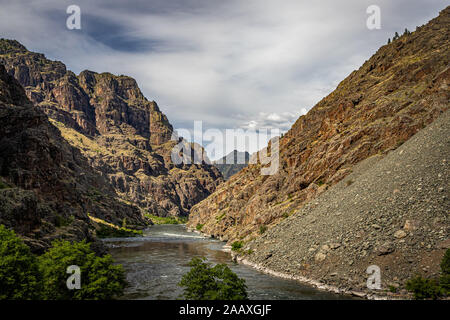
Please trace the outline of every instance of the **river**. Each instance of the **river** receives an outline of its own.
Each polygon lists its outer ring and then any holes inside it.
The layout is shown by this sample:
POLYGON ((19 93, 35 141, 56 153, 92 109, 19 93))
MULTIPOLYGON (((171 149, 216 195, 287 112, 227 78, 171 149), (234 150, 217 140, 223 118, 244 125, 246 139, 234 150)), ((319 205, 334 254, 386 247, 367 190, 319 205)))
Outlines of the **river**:
POLYGON ((188 263, 195 256, 205 256, 211 264, 225 263, 240 277, 245 279, 248 287, 248 294, 250 299, 274 300, 283 299, 348 299, 352 297, 325 292, 292 280, 281 279, 260 272, 250 267, 234 263, 231 259, 230 253, 223 250, 223 242, 186 231, 185 225, 155 225, 144 231, 144 236, 135 238, 112 238, 103 240, 110 249, 110 253, 116 262, 124 266, 129 284, 122 299, 179 299, 182 293, 182 288, 177 285, 183 274, 189 271, 188 263))

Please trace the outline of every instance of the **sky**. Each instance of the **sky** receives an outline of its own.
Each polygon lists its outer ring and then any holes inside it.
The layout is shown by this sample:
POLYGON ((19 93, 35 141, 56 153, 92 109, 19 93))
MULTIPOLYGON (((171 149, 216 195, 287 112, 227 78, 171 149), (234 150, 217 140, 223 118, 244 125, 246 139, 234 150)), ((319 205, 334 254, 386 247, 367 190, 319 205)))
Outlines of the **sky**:
MULTIPOLYGON (((315 1, 293 0, 183 0, 100 0, 96 1, 58 0, 22 1, 0 0, 0 37, 17 40, 32 51, 44 53, 49 59, 62 61, 71 70, 77 74, 86 69, 98 72, 110 72, 134 77, 148 100, 155 100, 176 130, 185 129, 192 133, 195 121, 202 121, 202 131, 234 129, 256 130, 272 128, 284 133, 303 114, 336 88, 339 82, 369 59, 397 31, 401 34, 405 28, 413 31, 437 15, 449 2, 444 0, 319 0, 315 1), (66 12, 68 5, 78 5, 81 11, 81 29, 67 29, 66 21, 70 14, 66 12), (370 30, 365 23, 370 15, 366 10, 371 4, 380 7, 380 28, 370 30)), ((244 145, 233 146, 233 141, 216 140, 210 145, 226 145, 226 148, 215 147, 207 148, 208 154, 213 161, 236 148, 243 152, 244 145)), ((263 148, 261 144, 250 143, 247 148, 251 153, 263 148)), ((194 139, 207 147, 208 141, 199 141, 201 134, 197 134, 194 139)))

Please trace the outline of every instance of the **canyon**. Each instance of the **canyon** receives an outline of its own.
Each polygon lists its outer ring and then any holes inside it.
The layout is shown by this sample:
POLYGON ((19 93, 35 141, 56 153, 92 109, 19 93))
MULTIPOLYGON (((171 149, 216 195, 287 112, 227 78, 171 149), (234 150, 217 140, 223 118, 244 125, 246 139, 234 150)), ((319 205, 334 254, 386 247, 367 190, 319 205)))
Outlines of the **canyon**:
POLYGON ((446 7, 435 19, 413 32, 407 33, 381 48, 357 70, 344 79, 333 92, 321 100, 305 115, 301 116, 279 142, 279 170, 273 175, 260 175, 261 163, 251 164, 220 185, 214 193, 191 209, 188 227, 231 244, 238 243, 241 247, 236 254, 236 259, 264 270, 292 277, 311 279, 316 283, 327 284, 340 290, 368 292, 364 280, 367 276, 366 269, 370 264, 380 264, 383 268, 383 287, 398 286, 415 273, 438 274, 441 257, 449 245, 448 213, 450 208, 448 193, 448 112, 450 97, 450 52, 449 43, 450 7, 446 7), (388 162, 394 155, 403 153, 403 143, 412 156, 388 162), (394 176, 399 168, 412 168, 394 176), (352 190, 351 196, 345 192, 340 189, 352 190), (433 137, 420 139, 420 134, 433 137), (384 167, 375 172, 374 168, 384 167))
POLYGON ((189 165, 174 165, 171 159, 171 150, 181 139, 172 139, 173 127, 154 101, 148 101, 143 95, 134 79, 125 75, 116 76, 109 73, 98 73, 86 70, 77 75, 67 69, 63 63, 46 59, 43 54, 31 52, 17 41, 2 39, 0 43, 0 63, 4 64, 8 73, 15 77, 24 88, 27 96, 34 105, 48 116, 52 124, 58 128, 65 139, 85 156, 91 166, 109 181, 121 202, 137 206, 144 213, 160 216, 186 216, 192 206, 209 195, 222 180, 220 172, 214 167, 206 163, 189 165))

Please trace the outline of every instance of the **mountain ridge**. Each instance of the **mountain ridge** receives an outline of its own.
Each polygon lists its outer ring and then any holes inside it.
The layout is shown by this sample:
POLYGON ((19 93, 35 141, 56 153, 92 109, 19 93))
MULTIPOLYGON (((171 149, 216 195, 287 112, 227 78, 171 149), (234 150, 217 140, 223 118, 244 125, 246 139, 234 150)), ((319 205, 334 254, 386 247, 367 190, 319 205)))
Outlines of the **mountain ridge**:
POLYGON ((393 297, 403 297, 408 296, 404 289, 404 283, 416 274, 429 278, 439 278, 441 260, 450 245, 448 213, 450 209, 450 199, 448 195, 450 170, 448 163, 450 152, 450 109, 443 114, 396 149, 384 155, 374 155, 358 163, 347 177, 302 207, 299 211, 266 232, 259 238, 243 246, 242 251, 251 254, 241 254, 239 258, 272 271, 284 273, 290 277, 300 277, 315 280, 315 286, 327 285, 340 292, 356 292, 360 295, 387 295, 393 297), (366 268, 374 265, 380 268, 381 290, 368 290, 366 268), (397 293, 389 292, 392 287, 397 293))
POLYGON ((324 98, 305 115, 300 117, 280 140, 280 164, 278 172, 271 176, 260 176, 261 164, 249 165, 222 185, 210 196, 192 208, 188 224, 191 229, 201 225, 203 232, 226 241, 250 241, 260 235, 260 230, 269 229, 295 213, 304 205, 351 173, 353 165, 375 154, 384 154, 396 148, 448 109, 450 97, 448 87, 450 71, 448 64, 450 57, 448 30, 450 15, 450 7, 446 7, 439 16, 410 34, 405 35, 387 45, 383 46, 357 70, 344 79, 333 92, 324 98))
POLYGON ((77 149, 71 146, 61 136, 59 130, 52 125, 45 114, 34 106, 28 99, 22 86, 6 72, 4 66, 0 65, 0 223, 15 230, 34 251, 41 253, 50 246, 53 240, 61 238, 79 241, 86 239, 95 243, 94 247, 100 250, 102 246, 96 243, 95 230, 90 221, 89 214, 119 225, 125 218, 130 226, 143 227, 150 224, 141 217, 138 207, 122 203, 116 199, 116 194, 104 177, 90 167, 87 161, 77 149))
POLYGON ((87 70, 82 71, 78 76, 68 70, 62 62, 47 60, 43 54, 31 52, 15 40, 0 39, 0 63, 4 64, 9 74, 15 77, 24 88, 29 99, 40 109, 46 113, 52 123, 60 130, 63 137, 73 146, 79 149, 88 160, 90 165, 108 179, 122 202, 138 205, 142 214, 147 213, 162 216, 186 216, 193 205, 213 192, 222 179, 220 172, 214 167, 206 163, 187 165, 175 165, 171 159, 171 151, 180 140, 171 140, 174 129, 155 101, 148 101, 142 93, 134 79, 123 75, 117 76, 107 72, 99 73, 87 70))

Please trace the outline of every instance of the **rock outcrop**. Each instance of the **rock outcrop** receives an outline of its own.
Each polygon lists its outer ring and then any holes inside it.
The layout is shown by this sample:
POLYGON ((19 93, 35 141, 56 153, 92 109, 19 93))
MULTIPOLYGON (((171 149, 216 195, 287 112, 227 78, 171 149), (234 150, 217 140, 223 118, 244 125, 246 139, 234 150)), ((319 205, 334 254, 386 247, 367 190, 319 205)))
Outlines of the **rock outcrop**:
POLYGON ((63 63, 46 59, 44 55, 28 51, 25 47, 16 41, 1 39, 0 44, 0 62, 4 64, 9 74, 15 77, 24 88, 28 97, 40 110, 44 111, 66 140, 80 151, 88 159, 89 164, 109 180, 120 200, 124 202, 137 205, 142 212, 163 216, 187 215, 191 207, 211 194, 219 183, 223 181, 220 172, 214 167, 206 163, 189 165, 175 165, 171 159, 171 150, 179 142, 170 140, 173 129, 167 118, 160 110, 156 102, 146 100, 134 79, 127 76, 116 76, 109 73, 97 73, 86 70, 77 75, 67 69, 63 63))
POLYGON ((240 152, 235 150, 230 153, 222 158, 218 160, 213 162, 213 165, 219 169, 223 176, 225 180, 228 180, 231 176, 235 174, 247 166, 249 162, 250 156, 249 152, 240 152))
POLYGON ((41 252, 48 247, 53 239, 62 238, 71 240, 94 239, 94 232, 88 214, 118 224, 125 219, 131 225, 144 227, 146 223, 137 207, 116 201, 117 195, 107 180, 90 167, 85 157, 61 137, 59 130, 50 123, 46 115, 38 109, 28 100, 22 87, 15 79, 6 72, 4 66, 0 64, 0 224, 3 224, 19 233, 35 252, 41 252))
MULTIPOLYGON (((381 48, 356 71, 352 72, 333 92, 322 100, 305 115, 300 117, 289 131, 279 141, 279 170, 272 176, 262 176, 260 172, 261 164, 251 164, 217 188, 213 194, 192 208, 188 224, 192 228, 199 226, 204 233, 232 242, 237 240, 250 241, 287 218, 298 213, 301 208, 351 173, 354 166, 361 161, 377 154, 384 155, 402 144, 449 108, 450 94, 449 86, 450 78, 450 51, 449 44, 450 6, 427 24, 381 48)), ((323 230, 317 227, 316 231, 319 235, 323 230)))

